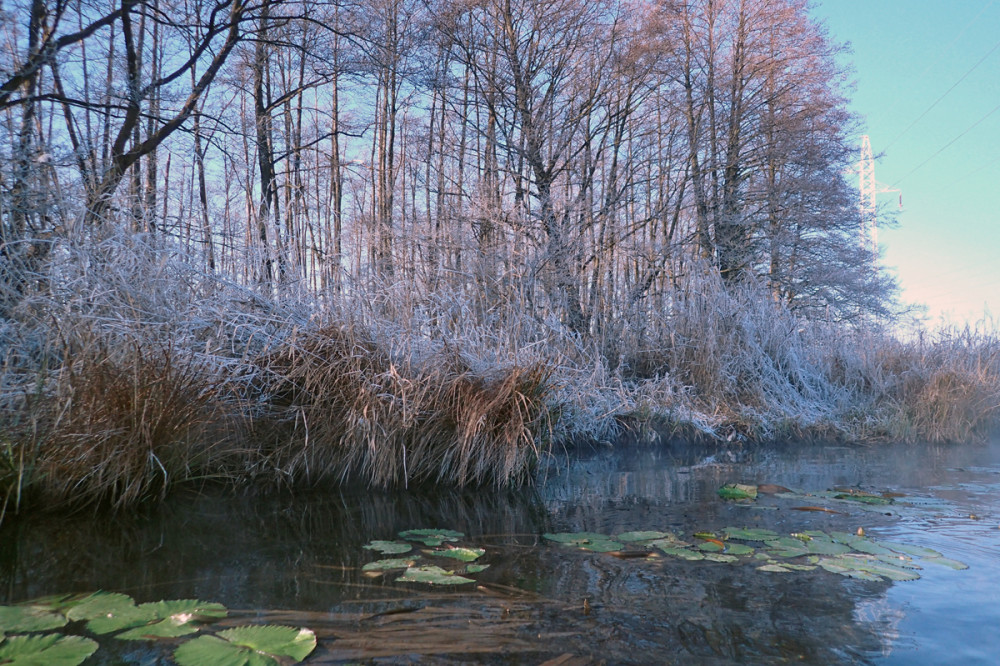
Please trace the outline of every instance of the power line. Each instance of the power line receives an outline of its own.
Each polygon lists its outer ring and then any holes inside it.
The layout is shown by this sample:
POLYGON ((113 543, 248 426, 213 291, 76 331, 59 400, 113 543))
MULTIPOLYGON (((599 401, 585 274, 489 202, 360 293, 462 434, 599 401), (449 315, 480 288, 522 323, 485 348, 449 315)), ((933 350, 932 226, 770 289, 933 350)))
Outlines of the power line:
POLYGON ((940 96, 922 113, 913 121, 899 134, 887 144, 883 150, 887 150, 923 118, 941 101, 970 75, 981 64, 1000 47, 1000 41, 998 41, 989 51, 968 70, 950 87, 940 96))
POLYGON ((986 120, 1000 109, 1000 104, 999 104, 977 121, 950 141, 945 145, 909 172, 895 182, 891 187, 895 187, 904 180, 936 157, 956 142, 978 126, 986 120))
MULTIPOLYGON (((968 30, 972 26, 977 23, 980 17, 996 3, 996 0, 990 0, 962 29, 941 53, 940 56, 931 63, 927 65, 917 78, 921 80, 937 65, 942 58, 950 52, 968 30)), ((889 110, 882 112, 883 116, 892 115, 888 112, 895 110, 899 104, 898 99, 889 110)), ((895 139, 889 143, 895 143, 895 139)))

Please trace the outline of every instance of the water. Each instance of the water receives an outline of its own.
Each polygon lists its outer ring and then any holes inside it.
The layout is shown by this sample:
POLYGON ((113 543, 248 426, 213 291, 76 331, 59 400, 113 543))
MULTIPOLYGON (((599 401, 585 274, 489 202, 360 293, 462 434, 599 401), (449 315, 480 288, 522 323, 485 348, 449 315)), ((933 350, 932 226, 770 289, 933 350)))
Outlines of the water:
MULTIPOLYGON (((91 516, 35 517, 7 526, 0 535, 0 602, 11 603, 54 593, 108 590, 126 592, 140 601, 191 597, 221 602, 234 611, 228 623, 269 622, 310 627, 321 641, 308 663, 590 663, 993 664, 1000 658, 1000 440, 988 445, 923 445, 856 447, 833 445, 695 446, 672 443, 602 447, 552 459, 533 488, 510 491, 378 493, 336 490, 237 497, 210 491, 175 499, 145 516, 111 519, 91 516), (780 532, 864 530, 871 537, 927 546, 970 565, 965 571, 926 564, 919 580, 895 583, 854 580, 820 570, 787 574, 760 572, 753 565, 682 561, 671 558, 625 559, 563 547, 540 538, 544 532, 662 530, 686 536, 727 526, 766 527, 780 532), (373 539, 393 539, 399 531, 419 527, 451 528, 469 535, 462 543, 485 548, 489 569, 475 576, 479 584, 446 589, 367 578, 359 568, 378 556, 361 547, 373 539), (777 484, 806 492, 849 486, 903 494, 891 506, 836 505, 841 514, 793 510, 806 501, 766 496, 749 505, 719 500, 715 490, 728 482, 777 484)), ((110 641, 91 663, 168 664, 171 647, 110 641)))

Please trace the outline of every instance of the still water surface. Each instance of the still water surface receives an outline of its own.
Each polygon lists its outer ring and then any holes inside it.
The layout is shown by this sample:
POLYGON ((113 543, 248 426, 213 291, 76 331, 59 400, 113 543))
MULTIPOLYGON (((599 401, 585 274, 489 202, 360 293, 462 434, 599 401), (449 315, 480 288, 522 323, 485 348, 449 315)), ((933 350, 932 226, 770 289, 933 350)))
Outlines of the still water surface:
MULTIPOLYGON (((267 622, 310 627, 321 643, 306 663, 438 663, 781 664, 1000 664, 1000 440, 987 445, 907 445, 856 447, 839 445, 697 446, 668 442, 601 446, 552 459, 531 488, 503 491, 378 493, 335 489, 288 496, 239 497, 211 492, 175 498, 149 515, 128 518, 36 517, 7 526, 0 534, 0 604, 57 593, 103 590, 126 592, 140 601, 191 597, 222 603, 234 611, 229 623, 267 622), (625 559, 563 547, 540 537, 545 532, 663 530, 685 536, 728 526, 769 528, 782 533, 864 529, 868 536, 930 547, 970 565, 966 571, 926 565, 919 580, 895 583, 854 580, 820 570, 785 574, 758 571, 752 564, 689 562, 669 558, 625 559), (461 543, 486 548, 478 584, 444 589, 365 577, 359 567, 379 557, 361 547, 373 539, 394 539, 399 531, 425 527, 456 529, 468 535, 461 543), (715 490, 729 482, 779 485, 809 493, 842 486, 903 494, 889 507, 836 504, 837 514, 792 509, 804 502, 767 496, 748 504, 721 501, 715 490)), ((170 648, 110 642, 89 663, 170 664, 170 648)))

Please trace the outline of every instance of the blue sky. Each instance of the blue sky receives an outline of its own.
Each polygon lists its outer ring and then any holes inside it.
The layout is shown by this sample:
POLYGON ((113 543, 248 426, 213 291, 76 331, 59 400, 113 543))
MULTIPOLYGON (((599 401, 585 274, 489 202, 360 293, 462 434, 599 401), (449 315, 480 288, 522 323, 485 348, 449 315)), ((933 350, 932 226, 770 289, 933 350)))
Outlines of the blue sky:
POLYGON ((879 196, 887 210, 897 210, 897 227, 878 230, 884 266, 898 275, 904 302, 926 304, 929 324, 978 322, 988 311, 998 320, 994 325, 1000 327, 1000 0, 813 0, 812 15, 825 23, 833 42, 850 42, 851 52, 844 61, 853 65, 853 109, 859 114, 876 154, 883 153, 875 168, 878 182, 902 190, 903 209, 898 211, 898 194, 879 196))

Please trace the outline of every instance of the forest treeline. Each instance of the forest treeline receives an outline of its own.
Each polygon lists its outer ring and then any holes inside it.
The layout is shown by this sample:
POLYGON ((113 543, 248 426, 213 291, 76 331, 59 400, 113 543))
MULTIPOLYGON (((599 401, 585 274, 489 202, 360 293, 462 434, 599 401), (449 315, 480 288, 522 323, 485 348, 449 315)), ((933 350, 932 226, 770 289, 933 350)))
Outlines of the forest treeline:
POLYGON ((654 416, 713 437, 762 439, 792 434, 963 439, 984 431, 996 416, 1000 386, 996 340, 966 331, 902 344, 884 331, 895 310, 894 284, 863 237, 855 183, 859 121, 847 109, 850 82, 841 50, 800 0, 363 0, 359 2, 267 0, 13 0, 0 9, 0 313, 3 317, 4 451, 0 451, 0 489, 18 506, 23 492, 125 506, 192 478, 314 480, 358 476, 374 484, 509 482, 527 477, 533 461, 554 442, 609 434, 627 417, 654 416))

